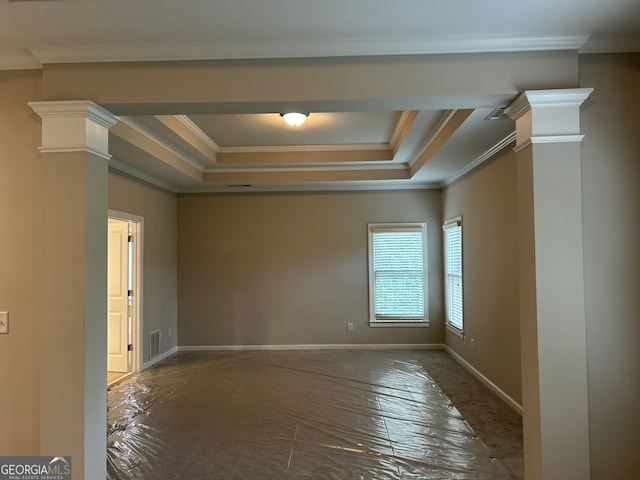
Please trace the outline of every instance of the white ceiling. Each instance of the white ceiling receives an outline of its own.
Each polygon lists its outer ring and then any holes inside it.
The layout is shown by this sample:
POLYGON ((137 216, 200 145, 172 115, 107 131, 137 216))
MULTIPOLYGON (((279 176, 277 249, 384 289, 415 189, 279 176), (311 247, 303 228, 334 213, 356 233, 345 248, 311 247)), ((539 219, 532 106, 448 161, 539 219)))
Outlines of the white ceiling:
POLYGON ((0 54, 26 54, 31 50, 39 62, 85 60, 91 57, 114 60, 128 57, 139 60, 157 56, 180 58, 261 58, 422 53, 462 51, 496 51, 567 47, 578 48, 591 36, 596 40, 624 37, 637 46, 640 3, 636 0, 450 0, 438 2, 431 0, 322 0, 235 0, 231 1, 183 0, 176 2, 149 0, 1 0, 0 5, 0 54))
MULTIPOLYGON (((195 60, 288 58, 555 50, 577 50, 587 52, 640 51, 640 0, 451 0, 436 3, 432 0, 239 0, 228 1, 184 0, 177 2, 150 0, 0 0, 0 69, 38 68, 55 63, 164 60, 195 60)), ((162 147, 164 154, 202 172, 234 169, 243 185, 242 173, 258 169, 281 171, 305 168, 330 170, 384 168, 392 169, 414 162, 444 123, 456 112, 452 110, 335 111, 327 106, 311 113, 305 126, 294 128, 285 126, 277 112, 264 113, 259 105, 245 107, 246 113, 180 116, 137 116, 124 118, 111 136, 110 145, 115 167, 175 191, 235 190, 227 184, 208 184, 159 160, 142 143, 149 142, 162 147)), ((511 120, 485 121, 491 108, 475 110, 412 178, 339 182, 273 182, 252 187, 260 190, 346 188, 376 188, 442 186, 511 143, 514 125, 511 120)))

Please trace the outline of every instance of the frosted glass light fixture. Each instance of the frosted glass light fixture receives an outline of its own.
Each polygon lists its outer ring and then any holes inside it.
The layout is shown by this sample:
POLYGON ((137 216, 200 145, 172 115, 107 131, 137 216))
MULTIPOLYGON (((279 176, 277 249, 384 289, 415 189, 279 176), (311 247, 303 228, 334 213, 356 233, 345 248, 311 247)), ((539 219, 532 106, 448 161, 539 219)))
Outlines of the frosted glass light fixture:
POLYGON ((288 125, 296 127, 302 125, 306 120, 309 114, 307 113, 289 112, 287 113, 280 113, 283 119, 288 125))

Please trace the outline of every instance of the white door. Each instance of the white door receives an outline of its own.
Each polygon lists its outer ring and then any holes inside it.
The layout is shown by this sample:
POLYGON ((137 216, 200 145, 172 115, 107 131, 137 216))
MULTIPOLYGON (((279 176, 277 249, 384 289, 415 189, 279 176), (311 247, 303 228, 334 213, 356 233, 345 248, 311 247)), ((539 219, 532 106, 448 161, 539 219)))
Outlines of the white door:
POLYGON ((108 343, 107 347, 108 355, 108 370, 115 372, 128 372, 128 243, 129 227, 128 222, 109 219, 108 228, 108 343))

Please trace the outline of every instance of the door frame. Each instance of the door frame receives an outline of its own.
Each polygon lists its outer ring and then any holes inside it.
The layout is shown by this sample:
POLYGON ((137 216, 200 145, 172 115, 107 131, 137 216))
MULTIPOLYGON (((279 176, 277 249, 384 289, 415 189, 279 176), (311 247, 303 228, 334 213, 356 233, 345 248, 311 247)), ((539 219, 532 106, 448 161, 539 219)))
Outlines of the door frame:
POLYGON ((132 309, 131 315, 132 321, 131 329, 132 331, 132 340, 133 349, 132 362, 130 366, 130 372, 138 372, 142 370, 143 362, 143 350, 142 346, 143 332, 143 273, 144 217, 109 209, 108 212, 108 219, 113 219, 123 221, 130 222, 132 227, 132 234, 134 238, 133 249, 133 282, 132 309))

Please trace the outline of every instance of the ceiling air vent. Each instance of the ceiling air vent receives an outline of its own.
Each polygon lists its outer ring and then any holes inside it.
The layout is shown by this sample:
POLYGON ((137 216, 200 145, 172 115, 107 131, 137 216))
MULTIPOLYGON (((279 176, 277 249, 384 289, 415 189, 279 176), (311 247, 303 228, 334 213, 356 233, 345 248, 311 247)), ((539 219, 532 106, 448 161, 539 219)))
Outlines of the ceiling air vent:
POLYGON ((505 112, 505 107, 498 107, 491 111, 485 118, 485 120, 491 120, 489 121, 498 120, 505 120, 510 118, 505 112))

